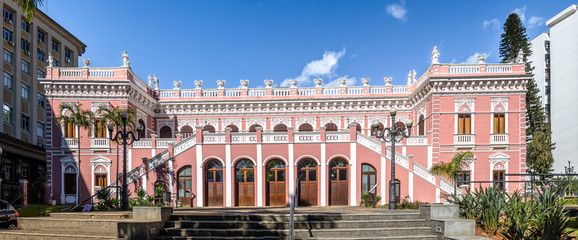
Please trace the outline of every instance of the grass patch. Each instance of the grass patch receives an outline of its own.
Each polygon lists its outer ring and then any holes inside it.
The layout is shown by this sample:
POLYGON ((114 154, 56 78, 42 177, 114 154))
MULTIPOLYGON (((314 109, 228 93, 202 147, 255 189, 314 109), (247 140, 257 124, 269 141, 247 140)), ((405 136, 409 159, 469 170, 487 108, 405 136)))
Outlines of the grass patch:
POLYGON ((45 205, 33 204, 32 205, 28 205, 28 206, 17 210, 19 214, 20 217, 33 217, 46 216, 51 212, 58 212, 62 210, 71 207, 67 205, 45 205))

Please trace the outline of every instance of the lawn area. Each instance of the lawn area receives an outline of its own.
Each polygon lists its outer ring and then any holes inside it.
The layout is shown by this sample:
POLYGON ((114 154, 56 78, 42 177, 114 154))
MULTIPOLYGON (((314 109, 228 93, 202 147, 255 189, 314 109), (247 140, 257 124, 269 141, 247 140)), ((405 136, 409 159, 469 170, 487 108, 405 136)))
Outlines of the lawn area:
POLYGON ((45 216, 49 214, 47 213, 53 212, 57 212, 70 207, 71 206, 63 205, 45 205, 33 204, 26 207, 17 210, 19 214, 20 217, 32 217, 45 216))

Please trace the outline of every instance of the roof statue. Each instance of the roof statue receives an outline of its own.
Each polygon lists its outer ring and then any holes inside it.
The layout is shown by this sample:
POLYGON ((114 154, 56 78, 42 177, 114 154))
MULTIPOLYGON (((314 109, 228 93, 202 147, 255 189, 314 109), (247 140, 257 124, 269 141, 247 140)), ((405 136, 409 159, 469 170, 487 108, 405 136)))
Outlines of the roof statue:
POLYGON ((437 51, 437 46, 434 46, 434 48, 432 52, 432 56, 431 61, 432 59, 431 63, 434 64, 439 64, 438 57, 439 59, 440 54, 438 50, 437 51))
POLYGON ((323 81, 323 79, 314 79, 315 87, 322 87, 323 81))
POLYGON ((273 82, 273 80, 264 80, 264 82, 266 86, 266 88, 272 88, 273 82))
POLYGON ((127 51, 124 51, 122 55, 123 63, 123 67, 130 67, 130 63, 129 58, 127 51))
POLYGON ((386 86, 387 86, 391 85, 392 81, 392 77, 384 77, 384 81, 386 86))
POLYGON ((152 77, 150 73, 149 72, 148 81, 148 86, 152 86, 152 77))
POLYGON ((479 64, 484 64, 485 62, 485 56, 486 58, 485 54, 479 54, 477 55, 478 63, 479 64))
POLYGON ((195 80, 194 83, 196 87, 196 89, 201 89, 203 84, 203 80, 195 80))
POLYGON ((154 82, 155 90, 159 90, 159 81, 155 73, 154 75, 154 79, 153 77, 154 82))
POLYGON ((224 89, 224 86, 226 82, 226 80, 217 80, 218 89, 224 89))

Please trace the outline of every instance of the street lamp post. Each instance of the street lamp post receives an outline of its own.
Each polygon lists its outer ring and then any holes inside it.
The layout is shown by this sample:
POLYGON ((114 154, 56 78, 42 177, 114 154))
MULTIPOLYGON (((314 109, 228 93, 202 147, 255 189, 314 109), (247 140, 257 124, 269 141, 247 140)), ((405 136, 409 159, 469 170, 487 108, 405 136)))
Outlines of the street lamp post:
POLYGON ((389 209, 396 209, 397 207, 396 195, 395 168, 395 143, 400 141, 404 138, 410 137, 411 133, 411 129, 413 122, 410 118, 405 123, 407 127, 407 132, 401 127, 395 127, 395 118, 397 111, 395 108, 390 109, 391 121, 392 125, 388 128, 384 128, 380 133, 379 130, 380 122, 377 120, 373 122, 372 127, 373 128, 375 137, 382 139, 386 142, 391 142, 391 178, 389 184, 389 209))
MULTIPOLYGON (((123 152, 123 182, 122 186, 121 207, 121 211, 129 211, 129 206, 127 186, 127 162, 126 147, 136 141, 140 141, 140 133, 143 129, 143 126, 139 123, 137 127, 137 135, 135 138, 134 132, 126 130, 126 124, 128 117, 128 112, 122 112, 122 119, 123 127, 122 131, 117 131, 113 138, 113 133, 115 125, 111 123, 107 125, 109 133, 110 139, 118 144, 122 141, 124 151, 123 152)), ((118 187, 118 181, 117 184, 118 187)))
MULTIPOLYGON (((575 166, 571 165, 571 161, 569 159, 568 162, 568 166, 565 166, 565 173, 568 174, 574 174, 574 167, 575 166)), ((569 176, 568 179, 570 180, 574 180, 574 176, 569 176)), ((572 185, 574 184, 570 184, 571 193, 573 191, 572 189, 572 185)), ((574 183, 572 182, 571 182, 569 183, 574 183)))

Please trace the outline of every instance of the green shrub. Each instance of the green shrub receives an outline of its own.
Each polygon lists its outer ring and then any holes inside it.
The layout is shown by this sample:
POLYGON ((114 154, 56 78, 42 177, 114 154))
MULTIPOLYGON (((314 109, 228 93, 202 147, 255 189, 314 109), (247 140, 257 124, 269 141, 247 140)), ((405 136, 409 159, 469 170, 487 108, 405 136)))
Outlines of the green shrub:
POLYGON ((372 206, 374 201, 376 202, 376 206, 378 204, 381 199, 381 196, 377 195, 376 195, 373 199, 371 194, 366 192, 367 193, 362 193, 361 197, 360 204, 364 205, 365 207, 372 206))
POLYGON ((504 238, 509 239, 517 239, 515 240, 529 239, 530 220, 532 216, 532 202, 523 201, 524 199, 519 191, 517 191, 507 196, 508 200, 505 205, 504 209, 505 219, 505 227, 502 231, 501 234, 504 238))
POLYGON ((535 201, 533 205, 533 210, 536 216, 530 221, 531 225, 531 239, 570 239, 569 234, 574 231, 569 231, 565 230, 570 226, 570 218, 565 216, 564 205, 564 201, 561 197, 565 192, 568 185, 563 183, 555 186, 545 186, 542 191, 539 191, 535 196, 535 201))
POLYGON ((501 226, 500 220, 503 215, 503 212, 506 200, 505 195, 503 190, 499 189, 498 184, 495 184, 485 189, 483 188, 476 189, 474 194, 476 195, 475 199, 477 207, 479 207, 480 213, 479 219, 478 219, 481 226, 484 230, 494 236, 501 226))
POLYGON ((399 209, 419 209, 419 205, 424 204, 423 202, 417 201, 410 201, 409 195, 408 195, 404 197, 404 198, 398 206, 399 209))

